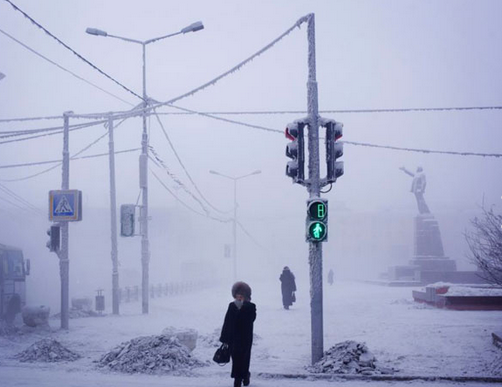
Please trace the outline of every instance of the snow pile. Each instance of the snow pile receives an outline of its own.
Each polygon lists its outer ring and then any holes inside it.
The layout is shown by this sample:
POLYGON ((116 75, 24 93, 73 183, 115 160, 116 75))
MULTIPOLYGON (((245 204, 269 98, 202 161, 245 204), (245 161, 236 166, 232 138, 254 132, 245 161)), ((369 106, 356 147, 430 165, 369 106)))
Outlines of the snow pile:
POLYGON ((183 344, 191 352, 196 348, 198 333, 195 329, 179 329, 172 327, 168 327, 163 330, 161 334, 170 337, 176 337, 182 345, 183 344))
POLYGON ((218 347, 222 344, 219 340, 220 335, 221 331, 221 328, 216 328, 213 332, 213 333, 205 335, 200 335, 199 338, 200 342, 204 345, 208 347, 218 347))
POLYGON ((99 366, 126 373, 136 373, 159 374, 163 373, 186 374, 191 370, 195 368, 205 366, 206 364, 192 357, 186 347, 180 343, 177 338, 164 335, 139 337, 123 343, 118 346, 103 356, 99 361, 99 366))
POLYGON ((492 287, 494 288, 477 287, 453 286, 449 288, 448 292, 445 294, 448 296, 487 296, 492 297, 496 296, 501 297, 502 295, 502 288, 492 287))
MULTIPOLYGON (((92 310, 80 309, 72 308, 70 309, 69 310, 69 319, 83 318, 88 317, 100 317, 105 315, 101 314, 100 314, 92 310)), ((59 312, 52 317, 54 319, 58 319, 62 316, 59 312)))
POLYGON ((63 346, 57 341, 52 339, 44 339, 32 344, 29 348, 14 356, 17 359, 22 362, 51 362, 74 361, 80 358, 81 356, 69 350, 63 346))
POLYGON ((344 374, 360 374, 364 375, 385 374, 390 374, 395 371, 389 368, 377 367, 376 363, 376 359, 364 343, 360 343, 353 341, 345 341, 338 344, 326 351, 322 359, 312 366, 307 368, 310 372, 317 373, 344 374))

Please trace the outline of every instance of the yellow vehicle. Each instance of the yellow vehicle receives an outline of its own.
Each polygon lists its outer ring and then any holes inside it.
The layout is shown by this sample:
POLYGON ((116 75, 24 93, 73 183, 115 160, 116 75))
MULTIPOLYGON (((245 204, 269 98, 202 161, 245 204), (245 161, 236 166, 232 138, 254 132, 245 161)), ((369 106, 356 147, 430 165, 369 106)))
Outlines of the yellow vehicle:
POLYGON ((13 323, 16 315, 26 305, 26 276, 29 275, 30 267, 30 261, 24 259, 22 250, 18 248, 0 244, 0 319, 9 326, 13 323))

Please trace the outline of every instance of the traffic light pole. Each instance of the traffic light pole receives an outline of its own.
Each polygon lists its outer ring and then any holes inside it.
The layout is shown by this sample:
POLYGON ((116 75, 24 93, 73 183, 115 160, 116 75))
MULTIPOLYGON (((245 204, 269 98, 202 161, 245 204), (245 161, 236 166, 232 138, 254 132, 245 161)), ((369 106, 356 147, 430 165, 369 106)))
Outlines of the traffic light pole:
MULTIPOLYGON (((308 122, 309 120, 308 132, 309 166, 308 164, 309 179, 308 192, 311 199, 320 197, 320 176, 319 153, 319 125, 318 102, 318 93, 316 77, 315 40, 315 18, 314 14, 310 14, 308 20, 308 80, 307 84, 308 96, 308 122)), ((316 242, 309 242, 309 249, 310 283, 311 308, 311 353, 312 365, 323 357, 323 299, 322 276, 322 243, 316 242)))
POLYGON ((233 228, 233 275, 234 281, 237 281, 237 226, 237 179, 234 179, 234 207, 233 228))
POLYGON ((112 271, 112 306, 113 314, 118 315, 119 313, 119 284, 118 261, 117 234, 116 194, 115 171, 114 131, 114 122, 111 114, 108 119, 109 149, 110 188, 110 199, 111 221, 111 249, 112 271))
MULTIPOLYGON (((60 266, 61 290, 61 329, 69 330, 69 222, 65 221, 61 223, 61 248, 58 254, 60 266)), ((64 122, 63 139, 63 153, 62 176, 62 190, 68 190, 69 188, 69 135, 69 118, 72 112, 65 112, 63 115, 64 122)))

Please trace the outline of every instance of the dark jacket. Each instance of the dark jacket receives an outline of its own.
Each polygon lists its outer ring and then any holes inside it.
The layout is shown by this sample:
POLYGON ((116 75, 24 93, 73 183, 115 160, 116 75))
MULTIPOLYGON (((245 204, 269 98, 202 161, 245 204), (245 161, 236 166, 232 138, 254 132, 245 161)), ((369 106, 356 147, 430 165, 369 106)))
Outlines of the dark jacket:
POLYGON ((280 277, 283 303, 284 306, 291 306, 293 302, 293 297, 292 293, 297 290, 295 281, 295 277, 290 270, 283 270, 283 271, 280 277))
POLYGON ((244 379, 248 376, 249 370, 251 350, 253 339, 253 324, 256 318, 256 304, 245 301, 239 311, 234 302, 230 303, 227 310, 220 338, 220 341, 229 345, 232 359, 232 370, 231 377, 244 379))

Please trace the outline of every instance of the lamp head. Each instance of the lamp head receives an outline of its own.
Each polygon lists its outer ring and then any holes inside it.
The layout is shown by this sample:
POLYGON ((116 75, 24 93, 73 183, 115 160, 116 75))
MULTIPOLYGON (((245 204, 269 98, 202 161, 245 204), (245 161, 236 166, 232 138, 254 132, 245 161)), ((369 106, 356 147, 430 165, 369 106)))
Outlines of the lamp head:
POLYGON ((182 33, 184 34, 190 32, 195 32, 204 29, 204 26, 202 22, 200 21, 193 23, 186 27, 181 30, 182 33))
POLYGON ((106 31, 101 30, 94 28, 87 28, 86 31, 86 33, 97 36, 102 36, 106 37, 108 35, 106 31))

